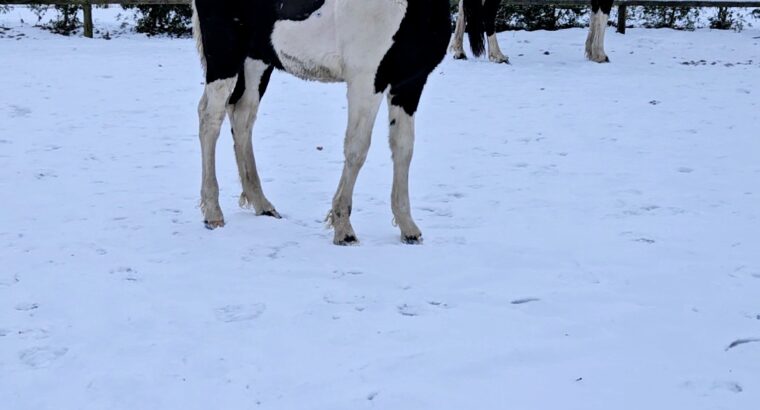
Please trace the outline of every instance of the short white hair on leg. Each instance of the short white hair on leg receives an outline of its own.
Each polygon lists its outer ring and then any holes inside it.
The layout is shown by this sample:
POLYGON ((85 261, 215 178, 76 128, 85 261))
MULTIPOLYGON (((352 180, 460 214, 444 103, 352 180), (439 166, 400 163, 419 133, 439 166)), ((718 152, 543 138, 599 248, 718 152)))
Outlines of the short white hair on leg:
POLYGON ((509 63, 508 57, 502 53, 495 33, 488 37, 488 46, 489 60, 496 63, 509 63))
POLYGON ((414 116, 409 114, 401 107, 392 104, 392 96, 388 95, 388 102, 390 125, 389 141, 393 160, 393 181, 391 199, 391 204, 395 223, 400 228, 402 241, 409 244, 422 243, 422 233, 412 218, 409 194, 409 173, 415 137, 414 132, 414 116))
POLYGON ((215 150, 221 127, 224 120, 227 103, 234 89, 238 77, 235 77, 212 82, 206 85, 198 109, 200 124, 200 138, 202 157, 202 172, 201 209, 204 215, 204 220, 207 228, 212 229, 224 226, 224 219, 219 203, 219 189, 215 171, 215 150))
POLYGON ((467 59, 464 49, 463 44, 464 35, 465 31, 465 17, 463 7, 463 1, 461 0, 459 2, 458 15, 455 30, 451 42, 449 49, 455 59, 467 59))
POLYGON ((598 10, 592 17, 589 28, 589 33, 586 42, 586 57, 592 61, 601 63, 610 61, 604 50, 604 38, 607 27, 609 16, 600 10, 598 10))

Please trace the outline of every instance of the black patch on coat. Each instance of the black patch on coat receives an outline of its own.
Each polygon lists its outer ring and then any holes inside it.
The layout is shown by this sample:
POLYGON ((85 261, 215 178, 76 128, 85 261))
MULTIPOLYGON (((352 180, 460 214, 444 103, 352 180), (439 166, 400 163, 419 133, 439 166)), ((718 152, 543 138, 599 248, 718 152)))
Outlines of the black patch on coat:
POLYGON ((437 0, 417 0, 408 2, 407 10, 398 30, 393 39, 393 44, 384 57, 377 71, 375 81, 375 90, 379 93, 383 92, 390 86, 391 104, 402 107, 408 115, 412 115, 416 112, 422 91, 429 75, 444 58, 451 33, 450 16, 448 2, 437 0))
POLYGON ((262 75, 261 79, 259 83, 259 90, 258 88, 259 95, 259 99, 263 98, 269 83, 274 67, 270 65, 265 71, 262 75))
POLYGON ((262 61, 279 69, 283 67, 271 43, 271 36, 276 22, 282 20, 302 21, 306 19, 324 5, 324 0, 195 0, 195 6, 198 16, 206 66, 206 82, 210 83, 217 80, 231 78, 241 72, 246 57, 262 61))
POLYGON ((245 71, 244 69, 239 72, 237 79, 235 87, 232 94, 229 99, 228 103, 233 105, 237 103, 242 97, 244 93, 246 88, 245 83, 245 71))
MULTIPOLYGON (((246 89, 245 80, 245 70, 241 70, 236 81, 236 85, 230 98, 228 104, 236 104, 241 99, 244 94, 246 89)), ((262 75, 258 85, 258 89, 259 99, 263 98, 263 96, 268 86, 274 66, 269 65, 262 74, 262 75)))
POLYGON ((323 6, 325 0, 279 0, 274 3, 276 3, 277 19, 280 20, 285 20, 302 21, 307 19, 312 14, 323 6))
POLYGON ((613 4, 613 0, 591 0, 592 12, 595 13, 601 8, 603 13, 609 16, 611 11, 611 8, 613 4))
POLYGON ((498 9, 501 3, 501 0, 485 0, 483 7, 483 25, 487 36, 492 36, 495 32, 495 22, 498 9))
POLYGON ((210 83, 222 79, 232 78, 242 71, 242 66, 246 56, 246 39, 250 30, 239 12, 242 7, 242 1, 235 1, 219 2, 215 0, 196 0, 195 4, 200 24, 201 39, 206 63, 206 82, 210 83))
POLYGON ((476 57, 484 54, 485 50, 484 31, 485 33, 484 22, 484 6, 481 0, 463 0, 463 10, 465 17, 465 31, 467 32, 470 44, 471 51, 476 57))

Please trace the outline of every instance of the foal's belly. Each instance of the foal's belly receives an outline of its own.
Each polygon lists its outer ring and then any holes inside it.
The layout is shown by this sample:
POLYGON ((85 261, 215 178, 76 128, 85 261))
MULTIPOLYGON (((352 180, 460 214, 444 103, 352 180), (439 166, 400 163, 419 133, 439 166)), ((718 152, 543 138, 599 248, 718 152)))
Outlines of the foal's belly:
POLYGON ((303 79, 327 82, 337 82, 344 81, 338 43, 336 33, 335 0, 327 0, 321 8, 315 11, 305 20, 280 20, 275 23, 271 38, 273 47, 285 70, 290 73, 303 79))
POLYGON ((273 47, 285 70, 290 73, 304 79, 328 82, 340 82, 349 80, 354 76, 366 74, 374 75, 382 59, 393 44, 393 37, 397 32, 406 11, 407 4, 405 0, 325 0, 322 7, 303 20, 280 20, 275 23, 271 38, 273 47))

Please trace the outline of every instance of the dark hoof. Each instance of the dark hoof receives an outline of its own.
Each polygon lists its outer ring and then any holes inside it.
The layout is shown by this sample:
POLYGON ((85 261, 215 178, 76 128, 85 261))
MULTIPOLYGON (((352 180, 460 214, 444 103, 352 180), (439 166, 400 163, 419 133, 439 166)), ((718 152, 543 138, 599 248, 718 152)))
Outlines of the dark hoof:
POLYGON ((453 57, 454 59, 459 60, 467 60, 467 56, 464 54, 454 54, 453 57))
POLYGON ((405 244, 409 244, 414 245, 423 243, 422 242, 422 236, 416 236, 412 235, 414 236, 405 236, 403 237, 403 241, 405 244))
POLYGON ((353 235, 348 235, 343 238, 343 239, 336 242, 337 245, 344 246, 353 245, 358 243, 358 239, 353 235))
POLYGON ((277 219, 281 219, 283 217, 274 209, 270 209, 272 210, 267 210, 262 212, 262 213, 259 215, 272 217, 277 219))
POLYGON ((605 57, 605 61, 603 62, 608 63, 610 62, 610 61, 609 57, 605 57))
POLYGON ((502 64, 511 65, 511 63, 508 58, 507 59, 500 61, 497 63, 502 64))
POLYGON ((204 220, 204 225, 206 229, 213 230, 222 227, 224 227, 225 224, 223 220, 219 221, 212 221, 204 220))

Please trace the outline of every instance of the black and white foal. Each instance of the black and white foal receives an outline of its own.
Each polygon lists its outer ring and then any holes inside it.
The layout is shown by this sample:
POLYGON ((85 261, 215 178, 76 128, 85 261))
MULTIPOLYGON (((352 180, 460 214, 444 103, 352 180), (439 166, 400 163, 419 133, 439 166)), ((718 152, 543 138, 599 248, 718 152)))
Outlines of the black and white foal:
POLYGON ((408 189, 408 177, 414 139, 414 115, 428 76, 444 57, 450 34, 449 0, 194 0, 194 32, 206 72, 206 85, 199 107, 202 172, 201 205, 207 228, 214 229, 225 225, 218 199, 219 190, 215 172, 215 147, 225 115, 230 116, 236 157, 243 189, 239 205, 253 208, 257 214, 280 218, 274 207, 264 195, 255 164, 251 138, 253 123, 273 69, 280 69, 304 79, 326 82, 346 82, 348 91, 348 124, 344 144, 345 164, 327 221, 334 227, 334 244, 349 244, 357 241, 350 219, 354 186, 359 172, 367 156, 373 126, 383 95, 387 95, 389 108, 390 140, 393 162, 392 211, 404 242, 417 244, 423 236, 411 216, 408 189))
MULTIPOLYGON (((450 49, 455 59, 467 59, 463 46, 463 39, 465 31, 469 34, 472 51, 477 56, 482 55, 485 51, 482 38, 472 37, 471 30, 475 33, 485 31, 487 38, 489 60, 498 63, 509 63, 508 58, 502 53, 495 35, 495 19, 501 0, 482 0, 481 5, 474 1, 469 5, 462 6, 464 1, 460 0, 458 16, 455 31, 451 43, 450 49)), ((604 37, 612 5, 614 0, 591 0, 592 15, 585 47, 585 54, 589 60, 597 62, 610 62, 604 51, 604 37)))

